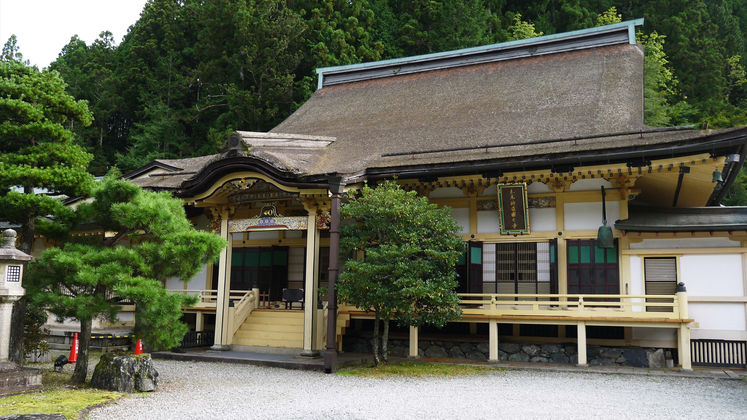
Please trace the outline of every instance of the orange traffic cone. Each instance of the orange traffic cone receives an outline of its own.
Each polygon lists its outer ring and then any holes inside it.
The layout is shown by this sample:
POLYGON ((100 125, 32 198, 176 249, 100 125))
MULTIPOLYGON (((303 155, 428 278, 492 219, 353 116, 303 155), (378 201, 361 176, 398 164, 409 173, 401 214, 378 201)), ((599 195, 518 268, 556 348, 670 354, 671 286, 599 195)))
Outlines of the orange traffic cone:
POLYGON ((74 336, 73 342, 70 350, 70 354, 68 360, 69 363, 76 363, 77 361, 79 346, 78 333, 75 333, 74 336))
POLYGON ((143 353, 143 349, 142 340, 140 339, 138 339, 136 343, 134 355, 142 354, 143 353))

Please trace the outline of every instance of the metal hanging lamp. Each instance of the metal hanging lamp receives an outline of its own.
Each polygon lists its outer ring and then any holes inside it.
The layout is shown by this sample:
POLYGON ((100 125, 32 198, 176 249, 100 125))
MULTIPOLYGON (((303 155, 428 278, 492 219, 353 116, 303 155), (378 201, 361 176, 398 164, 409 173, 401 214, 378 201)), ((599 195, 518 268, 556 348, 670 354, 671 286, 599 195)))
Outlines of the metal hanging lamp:
POLYGON ((712 175, 713 175, 712 182, 715 183, 719 182, 723 182, 722 176, 722 172, 716 166, 716 168, 712 175))
POLYGON ((602 197, 602 202, 603 224, 598 230, 598 234, 596 243, 596 247, 606 249, 614 248, 614 242, 613 233, 611 227, 607 226, 606 213, 605 191, 604 186, 601 187, 602 197))

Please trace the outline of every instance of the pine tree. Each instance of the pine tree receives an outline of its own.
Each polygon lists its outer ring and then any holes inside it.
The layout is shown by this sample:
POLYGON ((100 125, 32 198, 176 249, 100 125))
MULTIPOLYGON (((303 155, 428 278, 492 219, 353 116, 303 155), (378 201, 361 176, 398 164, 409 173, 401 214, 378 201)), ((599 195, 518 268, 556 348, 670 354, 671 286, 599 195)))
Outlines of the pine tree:
POLYGON ((163 286, 168 278, 178 278, 186 283, 199 272, 203 265, 215 261, 226 244, 220 237, 207 232, 196 231, 186 217, 182 203, 168 194, 145 191, 132 184, 109 175, 93 192, 93 202, 81 203, 76 209, 77 222, 94 223, 106 232, 117 232, 111 237, 94 237, 88 240, 76 241, 71 238, 62 246, 47 250, 29 266, 28 276, 35 279, 26 290, 33 304, 45 307, 58 318, 71 318, 81 321, 79 357, 71 380, 76 383, 86 382, 91 328, 93 319, 99 317, 113 321, 121 307, 118 302, 124 298, 136 304, 135 333, 156 349, 175 347, 181 340, 188 329, 180 320, 182 305, 195 303, 192 297, 167 292, 163 286))

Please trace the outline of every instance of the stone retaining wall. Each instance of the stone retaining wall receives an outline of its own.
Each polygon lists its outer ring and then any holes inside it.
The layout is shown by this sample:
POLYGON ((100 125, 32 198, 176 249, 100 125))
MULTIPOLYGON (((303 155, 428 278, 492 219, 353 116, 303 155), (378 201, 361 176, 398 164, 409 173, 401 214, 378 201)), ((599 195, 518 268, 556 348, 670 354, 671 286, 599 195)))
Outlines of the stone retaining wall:
MULTIPOLYGON (((671 357, 672 351, 665 349, 630 347, 615 347, 587 346, 587 361, 589 365, 604 366, 667 367, 666 360, 671 357)), ((578 364, 577 347, 575 343, 557 344, 523 344, 500 342, 498 356, 501 361, 533 362, 563 364, 578 364)), ((489 342, 467 342, 420 340, 418 346, 418 355, 423 357, 466 359, 486 361, 489 356, 489 342)), ((343 350, 347 352, 362 353, 373 353, 372 338, 350 338, 346 337, 343 341, 343 350)), ((409 340, 389 340, 389 354, 395 356, 409 356, 409 340)))

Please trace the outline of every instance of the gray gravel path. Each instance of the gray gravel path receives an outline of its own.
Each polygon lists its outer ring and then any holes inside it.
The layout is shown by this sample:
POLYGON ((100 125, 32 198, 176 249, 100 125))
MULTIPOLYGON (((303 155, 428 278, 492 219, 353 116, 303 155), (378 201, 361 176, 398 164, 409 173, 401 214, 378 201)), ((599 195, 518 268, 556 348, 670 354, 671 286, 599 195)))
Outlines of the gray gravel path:
POLYGON ((90 419, 341 419, 577 419, 743 419, 747 418, 747 381, 628 375, 615 375, 529 371, 495 371, 486 375, 441 379, 366 379, 243 365, 156 360, 161 379, 159 391, 126 398, 115 404, 91 411, 90 419))

